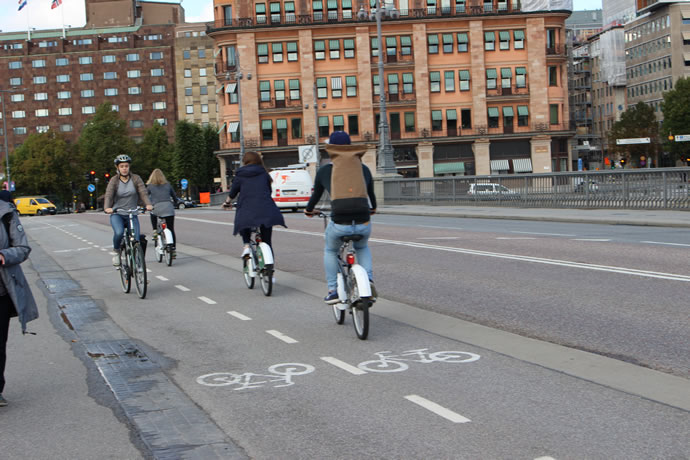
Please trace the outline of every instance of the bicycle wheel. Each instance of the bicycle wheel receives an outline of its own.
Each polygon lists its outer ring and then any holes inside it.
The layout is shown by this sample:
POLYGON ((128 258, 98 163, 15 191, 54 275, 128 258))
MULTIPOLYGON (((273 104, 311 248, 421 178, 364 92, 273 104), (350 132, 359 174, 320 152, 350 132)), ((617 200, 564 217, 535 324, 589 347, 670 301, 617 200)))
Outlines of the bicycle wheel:
POLYGON ((173 251, 172 246, 166 244, 164 249, 165 253, 165 258, 167 266, 171 266, 172 265, 173 257, 173 251))
POLYGON ((389 359, 381 358, 383 359, 367 361, 360 363, 357 367, 362 370, 373 372, 385 373, 398 372, 406 371, 409 367, 406 363, 393 360, 393 359, 387 360, 389 359))
POLYGON ((267 265, 259 274, 260 282, 263 292, 265 296, 270 296, 272 292, 273 282, 273 272, 272 265, 267 265))
POLYGON ((248 257, 243 257, 243 273, 246 285, 249 289, 253 289, 255 280, 255 278, 251 276, 250 272, 254 271, 253 270, 253 259, 251 255, 248 257))
POLYGON ((122 246, 118 253, 120 260, 120 268, 119 266, 121 284, 122 288, 125 293, 129 293, 131 289, 131 273, 129 265, 129 252, 127 246, 122 246))
POLYGON ((429 358, 435 361, 451 363, 467 363, 475 361, 481 358, 476 354, 468 352, 452 351, 440 351, 438 352, 430 353, 429 358))
POLYGON ((342 324, 344 323, 345 315, 345 310, 341 310, 339 307, 339 304, 335 304, 333 305, 332 305, 334 317, 337 324, 342 324))
POLYGON ((141 299, 145 298, 147 291, 147 275, 144 255, 142 247, 138 243, 133 246, 133 271, 137 293, 141 299))
POLYGON ((363 340, 367 339, 369 327, 369 307, 372 301, 368 298, 359 298, 359 291, 357 285, 357 281, 355 276, 351 274, 351 286, 353 297, 350 299, 355 301, 352 304, 352 311, 354 327, 357 335, 359 339, 363 340))

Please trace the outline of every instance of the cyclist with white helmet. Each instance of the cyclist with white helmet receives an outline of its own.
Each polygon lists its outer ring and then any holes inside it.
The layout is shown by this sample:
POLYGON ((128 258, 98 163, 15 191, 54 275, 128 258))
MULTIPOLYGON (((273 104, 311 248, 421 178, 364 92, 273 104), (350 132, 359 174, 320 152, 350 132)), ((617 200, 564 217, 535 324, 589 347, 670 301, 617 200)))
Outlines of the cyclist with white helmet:
MULTIPOLYGON (((110 179, 106 189, 104 204, 105 212, 110 215, 110 222, 114 232, 113 239, 113 246, 115 253, 119 251, 120 245, 129 217, 127 213, 114 213, 114 209, 134 209, 142 202, 146 206, 146 210, 151 211, 153 207, 150 201, 145 184, 141 177, 130 172, 130 166, 132 159, 127 155, 123 154, 117 156, 114 161, 118 173, 110 179)), ((140 238, 139 222, 136 216, 133 221, 136 241, 140 238)), ((113 265, 120 266, 120 257, 116 255, 113 259, 113 265)))

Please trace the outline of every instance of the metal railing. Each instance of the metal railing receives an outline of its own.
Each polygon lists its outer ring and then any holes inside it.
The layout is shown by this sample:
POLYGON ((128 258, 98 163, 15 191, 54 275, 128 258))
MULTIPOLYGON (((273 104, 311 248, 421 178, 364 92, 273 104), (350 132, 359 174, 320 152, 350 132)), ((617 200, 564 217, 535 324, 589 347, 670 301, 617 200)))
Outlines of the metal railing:
POLYGON ((384 179, 384 199, 387 204, 426 204, 476 206, 540 207, 553 208, 590 208, 667 209, 690 210, 690 168, 661 168, 655 169, 619 170, 542 174, 522 174, 404 179, 384 179), (506 188, 495 192, 478 191, 476 184, 499 184, 506 188))

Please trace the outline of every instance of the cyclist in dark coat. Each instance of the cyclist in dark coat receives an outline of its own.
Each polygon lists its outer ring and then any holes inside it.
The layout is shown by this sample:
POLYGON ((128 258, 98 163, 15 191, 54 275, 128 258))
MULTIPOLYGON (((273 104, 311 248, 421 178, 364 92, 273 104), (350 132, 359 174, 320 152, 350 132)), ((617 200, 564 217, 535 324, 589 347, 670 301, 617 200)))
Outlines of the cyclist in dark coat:
POLYGON ((249 244, 252 227, 260 227, 261 234, 264 242, 272 247, 272 227, 276 225, 286 226, 281 212, 271 197, 271 179, 259 154, 255 152, 246 152, 243 158, 243 166, 236 171, 228 199, 233 199, 239 194, 236 210, 233 235, 242 235, 244 246, 242 257, 249 254, 249 244))

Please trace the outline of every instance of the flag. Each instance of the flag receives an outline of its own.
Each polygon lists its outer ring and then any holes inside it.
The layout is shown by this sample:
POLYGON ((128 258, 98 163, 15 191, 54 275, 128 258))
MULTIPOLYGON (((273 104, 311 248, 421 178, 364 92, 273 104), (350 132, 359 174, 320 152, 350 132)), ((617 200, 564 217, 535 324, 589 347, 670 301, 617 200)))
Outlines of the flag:
POLYGON ((20 11, 27 5, 27 1, 29 0, 19 0, 18 3, 19 3, 18 10, 19 11, 20 11))
POLYGON ((52 0, 51 10, 52 9, 54 9, 61 5, 62 1, 63 0, 52 0))

